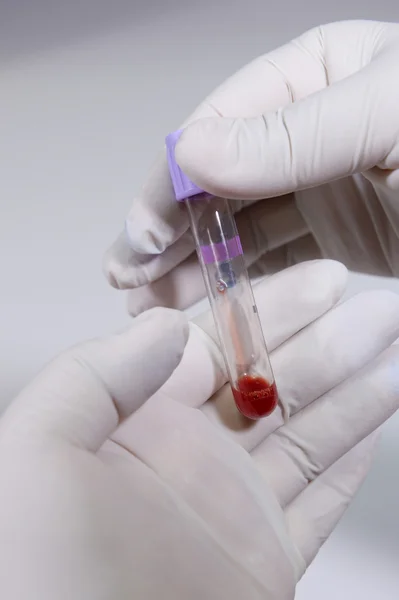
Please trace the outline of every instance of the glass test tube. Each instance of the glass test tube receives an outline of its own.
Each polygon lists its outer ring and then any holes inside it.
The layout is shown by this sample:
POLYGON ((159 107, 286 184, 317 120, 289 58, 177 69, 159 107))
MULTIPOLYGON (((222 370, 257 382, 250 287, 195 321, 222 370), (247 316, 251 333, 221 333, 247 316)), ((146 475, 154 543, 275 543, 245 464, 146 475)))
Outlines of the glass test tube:
POLYGON ((166 138, 169 166, 177 200, 184 201, 187 208, 198 257, 201 267, 230 383, 237 408, 246 418, 257 419, 271 414, 277 406, 278 394, 247 269, 245 265, 241 244, 234 217, 227 199, 213 197, 198 188, 182 173, 174 159, 174 147, 181 134, 179 130, 166 138))

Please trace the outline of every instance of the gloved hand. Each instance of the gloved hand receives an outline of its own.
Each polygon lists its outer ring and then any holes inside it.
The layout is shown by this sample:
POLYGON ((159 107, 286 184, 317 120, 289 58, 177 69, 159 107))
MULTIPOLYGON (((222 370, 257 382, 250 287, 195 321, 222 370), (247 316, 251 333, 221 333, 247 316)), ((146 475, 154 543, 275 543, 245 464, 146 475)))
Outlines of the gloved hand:
MULTIPOLYGON (((383 275, 399 275, 399 83, 397 75, 399 60, 399 24, 349 20, 315 28, 286 45, 257 59, 224 83, 206 99, 184 125, 201 119, 188 127, 177 146, 176 155, 180 166, 193 181, 209 192, 234 199, 239 228, 251 275, 266 274, 306 259, 323 256, 339 260, 352 270, 383 275)), ((174 199, 163 151, 139 195, 135 198, 123 232, 106 256, 105 267, 110 282, 116 287, 133 289, 129 296, 129 309, 133 315, 155 304, 184 308, 206 294, 193 249, 185 211, 174 199)))
POLYGON ((296 583, 348 505, 369 468, 377 428, 399 407, 398 346, 387 348, 399 334, 399 297, 389 292, 367 292, 336 306, 345 288, 346 270, 333 261, 316 261, 292 267, 257 286, 255 292, 279 389, 281 405, 272 416, 251 425, 238 416, 228 387, 209 314, 188 329, 181 314, 162 309, 146 312, 133 321, 131 329, 108 339, 89 342, 57 358, 18 397, 0 420, 0 597, 15 600, 160 600, 292 600, 296 583))

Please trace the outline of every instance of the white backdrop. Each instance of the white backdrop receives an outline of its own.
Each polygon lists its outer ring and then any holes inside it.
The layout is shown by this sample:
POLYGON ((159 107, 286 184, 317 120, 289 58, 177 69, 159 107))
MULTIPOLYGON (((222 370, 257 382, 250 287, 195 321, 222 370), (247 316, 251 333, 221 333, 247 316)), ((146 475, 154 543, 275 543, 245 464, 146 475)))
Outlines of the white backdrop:
MULTIPOLYGON (((134 191, 141 182, 166 133, 173 129, 216 84, 250 59, 314 25, 343 18, 367 18, 399 20, 398 0, 380 0, 374 8, 372 0, 335 0, 331 5, 313 0, 288 0, 283 3, 269 3, 265 0, 237 0, 235 8, 230 0, 204 0, 200 3, 181 0, 134 2, 126 0, 2 0, 0 7, 0 257, 1 277, 0 346, 1 374, 0 407, 4 407, 33 374, 55 354, 79 340, 112 331, 127 323, 123 295, 108 288, 101 271, 101 256, 121 228, 134 191)), ((399 593, 399 518, 398 513, 399 417, 394 417, 385 427, 385 435, 373 471, 354 504, 301 583, 296 597, 300 600, 397 600, 399 593)), ((352 276, 349 294, 365 287, 387 286, 399 292, 399 281, 352 276)))

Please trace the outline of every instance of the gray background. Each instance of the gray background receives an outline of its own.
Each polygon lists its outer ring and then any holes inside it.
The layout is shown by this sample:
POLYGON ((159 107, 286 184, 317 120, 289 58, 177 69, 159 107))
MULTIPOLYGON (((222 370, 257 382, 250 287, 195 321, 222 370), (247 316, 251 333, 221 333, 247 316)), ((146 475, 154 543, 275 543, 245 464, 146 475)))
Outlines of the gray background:
MULTIPOLYGON (((399 21, 398 0, 357 0, 268 2, 259 0, 148 1, 144 2, 92 0, 0 0, 0 265, 1 269, 0 354, 1 374, 0 407, 6 403, 48 359, 69 345, 88 337, 109 332, 127 323, 123 295, 108 288, 101 272, 101 255, 122 226, 134 190, 139 186, 166 133, 178 126, 181 121, 214 86, 253 57, 284 42, 312 26, 333 20, 356 18, 399 21)), ((372 473, 353 506, 298 587, 298 600, 335 600, 339 599, 386 600, 399 598, 399 517, 398 512, 399 418, 395 417, 386 425, 384 439, 372 473)), ((399 292, 399 282, 352 276, 349 294, 365 287, 387 286, 399 292)))

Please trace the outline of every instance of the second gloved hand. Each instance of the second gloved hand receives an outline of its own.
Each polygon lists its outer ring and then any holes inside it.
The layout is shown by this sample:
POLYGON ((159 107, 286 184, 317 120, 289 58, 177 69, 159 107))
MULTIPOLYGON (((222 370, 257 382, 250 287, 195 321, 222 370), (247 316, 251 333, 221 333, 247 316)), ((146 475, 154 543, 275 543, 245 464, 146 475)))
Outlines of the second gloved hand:
MULTIPOLYGON (((211 193, 232 198, 246 258, 252 275, 269 273, 294 263, 321 255, 339 260, 352 270, 383 275, 399 275, 399 85, 397 75, 399 59, 399 24, 365 21, 349 21, 318 27, 276 50, 258 58, 224 83, 206 99, 185 124, 191 123, 177 145, 176 154, 181 167, 194 182, 211 193)), ((129 310, 134 315, 155 304, 184 308, 205 294, 184 211, 173 198, 165 157, 163 152, 134 202, 124 232, 106 255, 105 267, 109 280, 114 286, 132 290, 129 295, 129 310)))
POLYGON ((362 482, 371 464, 376 429, 399 407, 399 347, 388 347, 399 334, 399 297, 387 292, 364 293, 337 306, 347 281, 344 267, 331 261, 315 261, 290 268, 256 287, 255 294, 280 394, 280 405, 273 415, 254 424, 242 419, 235 408, 209 313, 201 316, 188 332, 183 315, 157 308, 134 319, 131 329, 104 340, 96 340, 77 347, 56 359, 13 402, 0 421, 0 586, 3 598, 15 600, 94 600, 114 598, 120 600, 293 600, 296 583, 340 518, 362 482))

